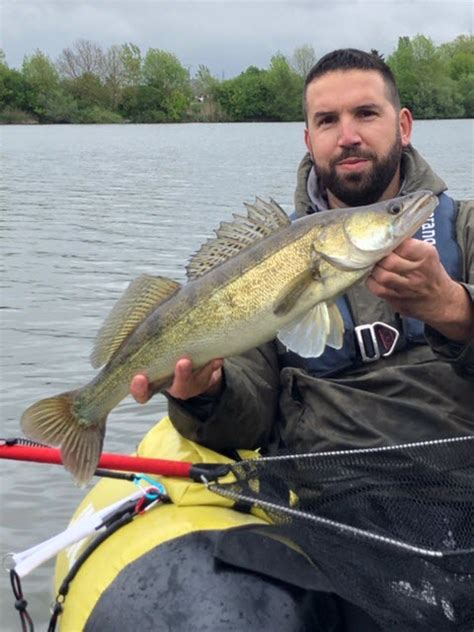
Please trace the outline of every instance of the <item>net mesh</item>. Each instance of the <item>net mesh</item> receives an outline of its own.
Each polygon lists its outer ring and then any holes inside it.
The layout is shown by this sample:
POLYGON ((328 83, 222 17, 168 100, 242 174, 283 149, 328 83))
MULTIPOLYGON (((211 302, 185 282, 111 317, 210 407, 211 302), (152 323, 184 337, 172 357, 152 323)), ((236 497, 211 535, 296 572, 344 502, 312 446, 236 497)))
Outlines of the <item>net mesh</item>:
POLYGON ((272 457, 236 463, 233 467, 236 482, 212 484, 211 489, 238 502, 247 502, 264 510, 273 524, 270 529, 295 543, 309 558, 325 589, 360 607, 385 630, 423 631, 432 630, 474 631, 474 436, 374 449, 272 457))

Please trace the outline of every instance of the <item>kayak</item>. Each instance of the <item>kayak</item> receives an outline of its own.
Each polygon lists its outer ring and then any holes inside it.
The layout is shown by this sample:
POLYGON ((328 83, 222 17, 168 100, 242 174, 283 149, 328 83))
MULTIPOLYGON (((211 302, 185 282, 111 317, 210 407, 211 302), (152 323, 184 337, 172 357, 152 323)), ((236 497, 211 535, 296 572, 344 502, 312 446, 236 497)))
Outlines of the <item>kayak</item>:
MULTIPOLYGON (((256 612, 261 619, 261 630, 275 630, 275 611, 294 605, 282 587, 261 578, 258 574, 240 573, 234 568, 223 566, 218 570, 212 553, 217 538, 222 531, 246 526, 269 524, 263 517, 235 510, 232 501, 208 490, 204 484, 182 479, 154 477, 164 486, 171 502, 161 503, 121 527, 101 542, 80 566, 72 581, 68 582, 67 595, 61 599, 60 627, 62 632, 121 630, 173 630, 220 629, 238 611, 240 620, 238 630, 254 624, 256 612), (267 606, 261 604, 265 595, 267 606)), ((231 459, 185 439, 174 429, 169 419, 165 417, 144 437, 137 449, 137 456, 182 460, 197 463, 230 463, 231 459)), ((85 497, 72 517, 71 525, 89 515, 130 496, 138 487, 126 480, 102 479, 85 497)), ((65 579, 81 558, 90 543, 90 537, 65 549, 57 557, 55 573, 56 595, 65 579)), ((258 458, 257 452, 240 451, 241 458, 258 458)))

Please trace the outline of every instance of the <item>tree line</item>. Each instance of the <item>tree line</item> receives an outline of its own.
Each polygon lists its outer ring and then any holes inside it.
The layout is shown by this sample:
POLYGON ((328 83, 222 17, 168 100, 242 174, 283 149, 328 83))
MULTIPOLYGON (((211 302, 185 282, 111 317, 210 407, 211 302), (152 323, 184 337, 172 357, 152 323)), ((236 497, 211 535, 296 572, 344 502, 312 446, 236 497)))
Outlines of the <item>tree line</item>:
MULTIPOLYGON (((134 44, 113 45, 106 50, 90 40, 78 40, 71 47, 65 48, 55 62, 39 50, 24 59, 20 70, 8 66, 4 52, 0 50, 0 123, 154 123, 196 121, 297 121, 303 119, 301 98, 305 75, 317 60, 313 47, 306 45, 296 48, 292 55, 275 54, 265 70, 252 65, 233 79, 217 79, 207 67, 201 64, 193 76, 172 53, 153 47, 144 52, 134 44)), ((400 89, 402 104, 411 109, 416 118, 474 118, 474 36, 461 35, 452 41, 437 46, 425 35, 399 37, 397 48, 385 59, 394 73, 400 89)))

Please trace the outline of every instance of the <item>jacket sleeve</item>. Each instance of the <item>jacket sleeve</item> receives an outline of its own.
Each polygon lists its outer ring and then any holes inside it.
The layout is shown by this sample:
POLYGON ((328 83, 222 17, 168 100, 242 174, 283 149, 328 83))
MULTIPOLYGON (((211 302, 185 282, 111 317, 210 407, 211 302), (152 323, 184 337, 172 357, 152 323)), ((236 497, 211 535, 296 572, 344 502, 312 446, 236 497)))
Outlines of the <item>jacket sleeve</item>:
MULTIPOLYGON (((472 303, 474 306, 474 201, 470 200, 460 203, 456 226, 456 232, 457 240, 462 252, 463 268, 463 280, 462 284, 470 297, 472 303)), ((430 327, 425 327, 426 338, 437 356, 453 364, 455 369, 461 373, 474 374, 474 330, 470 338, 465 344, 449 340, 430 327)))
POLYGON ((237 357, 227 358, 224 363, 224 390, 218 399, 197 397, 186 401, 176 399, 168 396, 168 414, 175 428, 185 437, 217 451, 225 451, 231 449, 248 449, 265 448, 269 443, 275 430, 275 423, 278 407, 280 383, 276 344, 271 342, 237 357))

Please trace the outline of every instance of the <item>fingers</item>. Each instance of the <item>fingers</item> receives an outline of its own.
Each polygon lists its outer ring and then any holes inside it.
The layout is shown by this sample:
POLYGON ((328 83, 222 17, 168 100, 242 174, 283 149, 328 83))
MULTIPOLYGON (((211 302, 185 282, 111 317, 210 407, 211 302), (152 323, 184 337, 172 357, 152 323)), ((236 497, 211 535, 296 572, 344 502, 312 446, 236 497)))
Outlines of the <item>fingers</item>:
POLYGON ((149 382, 147 376, 143 374, 137 374, 132 380, 130 390, 131 395, 133 396, 138 403, 143 404, 147 402, 150 398, 152 394, 149 387, 149 382))
POLYGON ((398 274, 407 274, 419 268, 420 264, 420 260, 411 260, 404 258, 394 251, 379 262, 376 267, 377 268, 398 274))
POLYGON ((412 238, 408 238, 403 241, 393 252, 401 257, 401 258, 414 261, 419 260, 425 258, 426 254, 433 249, 433 246, 422 241, 417 239, 412 238))
POLYGON ((193 371, 192 362, 188 358, 183 358, 177 362, 175 370, 174 380, 167 392, 173 397, 184 400, 206 393, 218 392, 222 379, 222 370, 223 360, 219 359, 212 361, 200 369, 193 371))
POLYGON ((215 359, 200 369, 193 371, 192 362, 187 358, 181 358, 176 365, 174 379, 172 384, 168 391, 170 395, 176 398, 185 400, 205 393, 217 394, 221 388, 222 380, 222 373, 223 359, 215 359))
POLYGON ((435 248, 431 245, 415 239, 407 239, 398 248, 383 259, 375 266, 367 282, 367 287, 378 296, 385 299, 400 297, 410 298, 429 293, 435 280, 444 278, 445 272, 435 248))
POLYGON ((400 294, 411 296, 416 292, 416 285, 422 280, 415 277, 414 270, 408 270, 402 271, 399 266, 396 270, 386 268, 382 265, 376 265, 367 280, 367 288, 381 298, 396 296, 400 294))
MULTIPOLYGON (((199 369, 193 371, 192 361, 188 358, 183 358, 177 361, 175 372, 172 384, 168 390, 168 393, 175 398, 185 400, 205 393, 217 395, 220 391, 222 387, 223 377, 222 371, 223 359, 215 359, 199 369)), ((130 390, 131 394, 139 404, 144 404, 154 395, 155 390, 145 374, 137 374, 132 380, 130 390)))

